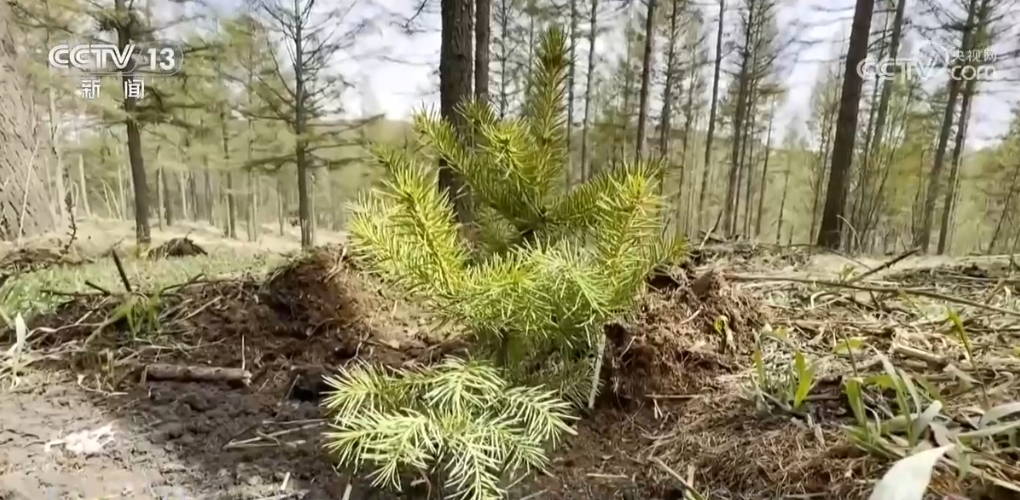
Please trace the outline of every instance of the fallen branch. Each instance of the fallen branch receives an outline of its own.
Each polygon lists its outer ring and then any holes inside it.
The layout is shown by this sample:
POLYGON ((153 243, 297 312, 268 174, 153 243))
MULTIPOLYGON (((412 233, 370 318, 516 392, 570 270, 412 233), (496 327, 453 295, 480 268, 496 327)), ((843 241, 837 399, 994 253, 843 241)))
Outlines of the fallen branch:
POLYGON ((739 281, 770 281, 799 283, 871 292, 915 295, 973 307, 996 312, 1020 318, 1020 311, 1008 309, 981 303, 971 300, 923 290, 894 287, 887 287, 856 285, 848 283, 824 280, 760 275, 727 274, 723 276, 728 280, 739 281))
POLYGON ((111 255, 113 259, 122 282, 127 292, 131 293, 133 290, 122 263, 115 249, 111 249, 111 255))
POLYGON ((852 284, 858 282, 872 275, 889 268, 903 260, 917 253, 920 250, 916 248, 903 253, 888 261, 868 271, 850 279, 845 283, 852 284))
POLYGON ((248 370, 233 368, 201 366, 188 366, 164 364, 150 364, 145 366, 142 376, 142 382, 148 379, 155 380, 187 381, 202 382, 218 382, 239 383, 245 386, 250 384, 252 376, 248 370))

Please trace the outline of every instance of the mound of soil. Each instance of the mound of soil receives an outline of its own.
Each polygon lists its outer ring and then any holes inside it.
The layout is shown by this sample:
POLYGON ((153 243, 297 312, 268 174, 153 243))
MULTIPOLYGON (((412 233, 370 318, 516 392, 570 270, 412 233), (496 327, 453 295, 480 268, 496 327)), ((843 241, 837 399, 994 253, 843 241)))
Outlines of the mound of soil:
MULTIPOLYGON (((86 492, 135 499, 189 498, 230 499, 268 498, 321 500, 341 498, 350 478, 335 471, 332 460, 323 451, 323 432, 328 426, 321 419, 322 376, 337 367, 356 360, 397 367, 431 363, 465 347, 453 342, 431 345, 414 338, 380 338, 366 320, 381 299, 368 291, 364 279, 346 268, 343 249, 331 248, 309 252, 272 273, 264 282, 250 278, 190 283, 151 295, 86 295, 75 297, 50 315, 31 319, 36 349, 54 353, 54 359, 35 365, 73 369, 78 382, 39 384, 39 396, 22 395, 15 406, 0 406, 6 414, 0 423, 0 443, 20 448, 98 423, 95 415, 72 409, 88 404, 117 422, 118 434, 128 441, 101 457, 64 459, 72 468, 36 451, 19 465, 0 452, 0 478, 17 477, 24 496, 51 494, 55 483, 57 498, 71 498, 86 492), (144 379, 145 367, 157 362, 163 365, 211 367, 251 371, 250 384, 240 386, 214 382, 196 383, 144 379), (155 314, 160 332, 133 330, 121 312, 129 300, 142 315, 155 314), (33 469, 52 468, 50 486, 31 479, 33 469), (127 449, 135 454, 127 471, 120 464, 127 449), (75 400, 73 408, 58 402, 62 397, 75 400), (95 397, 82 398, 81 387, 88 388, 95 397), (58 413, 60 418, 39 419, 39 415, 58 413), (50 396, 59 387, 60 397, 50 396)), ((352 498, 393 498, 372 490, 367 481, 355 481, 352 498)))
POLYGON ((206 251, 192 240, 186 237, 173 238, 153 249, 149 254, 149 259, 176 258, 205 255, 208 255, 206 251))
POLYGON ((397 367, 431 360, 453 348, 431 346, 413 338, 383 342, 368 325, 366 309, 375 308, 377 299, 364 292, 363 278, 346 270, 343 250, 334 248, 313 251, 276 270, 265 282, 250 278, 195 282, 150 295, 82 295, 62 305, 52 314, 32 320, 30 327, 45 329, 35 342, 39 347, 79 346, 88 339, 89 349, 71 349, 74 369, 92 371, 99 367, 95 353, 106 349, 115 358, 128 357, 132 360, 108 380, 113 390, 135 379, 133 371, 124 372, 126 368, 138 368, 151 361, 228 368, 244 367, 252 372, 251 385, 270 384, 281 387, 293 382, 295 371, 323 370, 343 365, 355 358, 397 367), (178 345, 178 349, 138 349, 139 341, 178 345), (134 332, 124 310, 130 300, 135 327, 134 332), (146 330, 158 324, 158 332, 146 330))
POLYGON ((643 299, 641 314, 630 324, 614 324, 607 328, 607 338, 611 347, 608 368, 609 387, 620 403, 661 396, 696 393, 721 374, 732 372, 735 364, 732 356, 748 354, 753 343, 754 331, 765 322, 764 314, 751 298, 741 295, 717 274, 710 272, 692 281, 691 285, 648 294, 643 299))

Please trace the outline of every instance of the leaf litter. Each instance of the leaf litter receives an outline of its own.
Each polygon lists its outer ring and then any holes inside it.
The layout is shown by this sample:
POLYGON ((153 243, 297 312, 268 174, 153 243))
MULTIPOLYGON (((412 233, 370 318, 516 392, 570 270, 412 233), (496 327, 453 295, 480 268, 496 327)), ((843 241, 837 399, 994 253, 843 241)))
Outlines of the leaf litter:
MULTIPOLYGON (((952 445, 933 477, 930 489, 941 495, 997 500, 1020 484, 1017 449, 1020 356, 1015 347, 1020 327, 1017 283, 1011 264, 917 267, 903 260, 875 272, 845 268, 821 280, 806 272, 813 258, 805 251, 714 242, 684 266, 655 281, 636 315, 607 326, 608 345, 600 404, 579 423, 578 436, 567 441, 544 474, 510 488, 513 498, 683 498, 685 492, 707 498, 863 498, 894 460, 920 451, 952 445)), ((30 319, 29 344, 37 366, 72 374, 106 413, 130 422, 184 461, 189 484, 203 484, 208 498, 257 498, 279 493, 281 473, 288 491, 303 491, 297 498, 337 498, 353 483, 365 495, 366 482, 333 470, 321 447, 318 404, 324 374, 356 359, 394 367, 431 363, 465 350, 453 331, 441 332, 417 308, 390 295, 385 286, 351 266, 342 248, 332 247, 303 255, 265 278, 196 279, 153 292, 100 292, 75 296, 51 314, 30 319), (148 367, 187 367, 159 380, 146 376, 148 367), (193 378, 198 368, 221 369, 205 378, 193 378)), ((419 482, 410 493, 427 491, 419 482)))

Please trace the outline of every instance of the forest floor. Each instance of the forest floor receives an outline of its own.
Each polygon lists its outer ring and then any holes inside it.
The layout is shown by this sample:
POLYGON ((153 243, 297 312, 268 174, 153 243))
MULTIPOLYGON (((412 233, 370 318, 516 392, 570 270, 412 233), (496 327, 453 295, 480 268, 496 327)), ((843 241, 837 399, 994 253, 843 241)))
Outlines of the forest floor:
MULTIPOLYGON (((891 461, 928 442, 958 441, 967 445, 941 467, 932 485, 940 497, 1003 500, 1020 496, 1015 412, 1020 411, 1020 362, 1020 271, 1009 257, 960 258, 897 256, 853 259, 792 249, 716 241, 695 253, 685 267, 655 278, 638 314, 607 329, 611 344, 604 395, 536 479, 512 486, 511 499, 628 499, 737 498, 863 498, 891 461), (855 375, 864 383, 868 419, 883 422, 863 439, 845 383, 855 375), (930 428, 908 432, 922 411, 930 428), (792 369, 801 358, 812 370, 792 369)), ((131 229, 126 223, 101 221, 83 224, 78 242, 66 252, 54 241, 0 249, 0 276, 10 276, 0 291, 0 326, 20 313, 28 323, 20 343, 14 327, 0 331, 0 499, 177 499, 292 500, 426 498, 422 484, 396 496, 370 488, 367 481, 336 471, 322 449, 323 421, 319 409, 323 373, 357 359, 398 367, 427 364, 464 348, 451 330, 355 268, 338 244, 299 255, 289 239, 266 236, 258 245, 225 241, 215 229, 197 226, 154 233, 154 245, 186 234, 209 254, 152 259, 118 251, 119 266, 107 250, 131 229)))

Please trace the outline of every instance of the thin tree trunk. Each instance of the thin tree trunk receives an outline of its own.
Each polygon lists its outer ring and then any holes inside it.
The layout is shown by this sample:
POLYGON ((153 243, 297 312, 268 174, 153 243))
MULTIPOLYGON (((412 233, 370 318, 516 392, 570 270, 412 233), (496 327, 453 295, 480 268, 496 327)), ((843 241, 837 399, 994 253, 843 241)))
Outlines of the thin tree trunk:
POLYGON ((751 43, 751 31, 750 26, 754 25, 754 9, 749 9, 744 39, 744 52, 741 58, 738 86, 737 101, 734 120, 731 159, 725 199, 723 210, 723 234, 732 235, 736 228, 734 224, 736 219, 739 184, 739 175, 743 150, 743 127, 745 119, 749 81, 749 71, 751 43))
POLYGON ((157 226, 160 231, 165 230, 164 221, 161 213, 160 213, 165 205, 165 193, 161 188, 164 176, 164 171, 158 156, 158 148, 156 161, 157 165, 156 174, 156 188, 157 222, 157 226))
POLYGON ((595 44, 597 28, 598 0, 591 0, 591 8, 588 41, 589 45, 586 82, 585 86, 584 107, 584 122, 582 130, 581 169, 582 182, 588 180, 591 170, 588 164, 588 159, 589 143, 588 139, 591 120, 591 96, 595 71, 595 44))
POLYGON ((184 220, 191 218, 189 206, 186 186, 190 177, 188 172, 180 172, 177 176, 177 181, 180 199, 181 199, 181 219, 184 220))
MULTIPOLYGON (((679 35, 679 10, 678 6, 679 0, 671 0, 670 24, 667 42, 667 53, 665 73, 665 82, 662 100, 663 101, 661 115, 659 150, 661 156, 668 164, 669 160, 672 129, 672 110, 674 86, 677 77, 676 58, 676 46, 679 35)), ((660 171, 659 186, 660 194, 664 189, 665 167, 660 171)), ((683 185, 683 166, 681 163, 679 185, 681 190, 683 185)), ((684 134, 690 133, 689 128, 684 134)), ((679 218, 676 222, 679 228, 679 218)))
POLYGON ((481 102, 489 102, 489 80, 490 42, 491 32, 490 28, 491 6, 491 0, 476 0, 475 50, 474 87, 475 97, 481 102))
POLYGON ((972 80, 966 82, 961 104, 960 121, 957 130, 951 161, 947 191, 944 199, 937 250, 938 255, 944 254, 948 248, 950 227, 950 222, 954 209, 954 201, 956 197, 959 171, 962 154, 964 148, 970 115, 970 105, 975 92, 976 80, 972 80))
POLYGON ((774 114, 775 101, 773 101, 770 113, 765 149, 765 154, 760 181, 757 209, 757 214, 755 220, 754 236, 757 238, 761 236, 761 227, 763 215, 764 201, 767 189, 766 187, 769 161, 770 157, 774 114))
POLYGON ((572 147, 573 143, 574 114, 575 102, 576 48, 578 36, 578 15, 577 0, 570 0, 570 8, 569 59, 567 82, 567 114, 566 147, 567 151, 565 180, 568 189, 571 185, 574 172, 573 153, 572 147))
POLYGON ((785 208, 789 183, 789 178, 792 160, 792 152, 788 152, 787 165, 786 171, 784 175, 784 184, 779 211, 777 223, 776 238, 776 245, 781 245, 781 236, 785 212, 785 208))
POLYGON ((657 0, 647 0, 647 8, 642 67, 641 84, 639 96, 639 113, 635 149, 635 162, 640 162, 645 156, 646 142, 645 137, 649 111, 649 93, 651 74, 651 69, 653 57, 655 12, 657 0))
MULTIPOLYGON (((932 167, 929 178, 922 216, 921 227, 915 245, 920 247, 926 254, 929 250, 936 200, 941 196, 941 177, 950 133, 952 128, 956 105, 960 93, 962 81, 957 78, 950 78, 948 83, 949 87, 947 103, 944 112, 932 167)), ((968 11, 960 49, 966 54, 970 49, 973 32, 972 25, 975 18, 978 0, 970 0, 968 11)))
POLYGON ((725 0, 719 0, 719 15, 717 32, 713 81, 708 126, 706 136, 705 152, 701 184, 699 195, 699 204, 700 210, 698 223, 699 229, 704 228, 705 222, 704 218, 707 213, 706 206, 707 191, 710 177, 712 152, 716 120, 719 90, 720 75, 723 55, 723 44, 725 0))
POLYGON ((285 236, 286 232, 286 218, 287 212, 285 191, 285 187, 279 172, 276 176, 276 187, 278 230, 280 237, 285 236))

